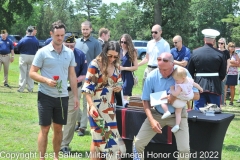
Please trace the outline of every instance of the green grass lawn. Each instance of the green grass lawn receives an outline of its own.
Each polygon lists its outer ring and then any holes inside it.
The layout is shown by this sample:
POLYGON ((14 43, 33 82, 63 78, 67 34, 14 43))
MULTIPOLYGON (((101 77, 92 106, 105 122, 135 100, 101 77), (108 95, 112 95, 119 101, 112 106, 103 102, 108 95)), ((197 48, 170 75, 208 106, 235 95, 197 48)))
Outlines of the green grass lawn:
MULTIPOLYGON (((24 160, 29 159, 34 160, 39 158, 35 155, 37 152, 37 138, 39 130, 38 120, 37 105, 37 85, 34 86, 34 93, 28 93, 27 90, 23 93, 17 92, 18 86, 19 69, 18 68, 18 55, 16 55, 15 60, 10 66, 9 79, 9 83, 12 87, 12 89, 7 88, 3 86, 3 69, 1 70, 0 75, 0 144, 0 159, 6 160, 11 158, 9 156, 16 156, 11 159, 16 159, 24 160)), ((227 113, 231 113, 235 114, 235 118, 231 123, 227 131, 224 141, 222 155, 222 160, 240 160, 240 134, 239 130, 240 110, 240 104, 234 103, 235 106, 231 107, 228 106, 223 108, 223 111, 227 113)), ((75 135, 73 140, 70 145, 74 153, 71 158, 60 158, 63 159, 73 160, 76 159, 89 159, 85 157, 85 153, 89 151, 91 138, 89 132, 87 132, 86 136, 82 137, 75 135), (84 158, 79 158, 82 156, 84 158)), ((135 73, 139 79, 139 86, 134 88, 133 93, 135 95, 140 95, 142 91, 141 86, 142 86, 141 82, 142 80, 143 72, 146 66, 142 66, 135 73)), ((49 158, 45 159, 53 159, 51 153, 53 152, 52 145, 52 131, 50 131, 47 150, 49 158)), ((234 100, 237 100, 238 96, 238 90, 236 95, 234 100)))

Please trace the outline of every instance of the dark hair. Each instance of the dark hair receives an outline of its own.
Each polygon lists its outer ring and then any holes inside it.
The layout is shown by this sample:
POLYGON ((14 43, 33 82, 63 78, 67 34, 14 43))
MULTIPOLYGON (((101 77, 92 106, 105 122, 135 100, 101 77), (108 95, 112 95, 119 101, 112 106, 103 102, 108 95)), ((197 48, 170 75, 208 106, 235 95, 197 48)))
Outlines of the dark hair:
POLYGON ((57 21, 53 23, 52 22, 52 27, 51 31, 54 32, 54 29, 59 29, 64 28, 65 31, 66 29, 66 28, 65 24, 60 21, 62 20, 59 20, 57 21))
POLYGON ((130 63, 133 63, 136 56, 137 55, 136 50, 134 47, 131 36, 128 34, 123 34, 120 39, 119 42, 120 43, 121 43, 121 39, 124 38, 125 38, 126 42, 127 42, 127 46, 128 52, 130 59, 128 59, 132 62, 130 63))
MULTIPOLYGON (((107 70, 109 64, 108 63, 109 57, 108 59, 107 53, 110 49, 111 50, 118 52, 118 57, 120 56, 120 46, 118 42, 116 41, 108 41, 110 42, 106 42, 102 51, 96 58, 96 59, 102 63, 102 66, 101 71, 103 75, 103 84, 106 84, 107 82, 108 73, 107 70)), ((120 67, 119 66, 120 61, 119 58, 117 58, 113 63, 114 67, 116 68, 120 67)))

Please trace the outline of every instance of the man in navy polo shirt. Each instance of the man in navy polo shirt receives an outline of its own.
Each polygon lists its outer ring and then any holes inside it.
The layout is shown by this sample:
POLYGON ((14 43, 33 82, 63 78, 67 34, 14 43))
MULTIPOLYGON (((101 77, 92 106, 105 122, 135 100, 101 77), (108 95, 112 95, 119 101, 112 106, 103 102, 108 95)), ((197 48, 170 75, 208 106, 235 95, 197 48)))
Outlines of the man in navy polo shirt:
MULTIPOLYGON (((75 125, 78 117, 79 111, 80 113, 79 108, 75 109, 74 106, 73 93, 70 87, 68 87, 69 94, 68 109, 67 123, 68 124, 64 125, 62 142, 61 145, 61 151, 65 154, 71 153, 70 152, 70 150, 69 145, 73 138, 75 129, 75 125)), ((78 98, 80 101, 81 95, 81 89, 82 83, 84 80, 86 76, 88 65, 87 67, 87 62, 85 54, 80 50, 76 48, 75 47, 75 38, 72 34, 72 36, 67 37, 64 42, 64 45, 72 50, 73 50, 75 58, 76 64, 75 69, 78 85, 77 83, 78 91, 78 98)))
MULTIPOLYGON (((173 43, 175 47, 171 49, 171 53, 173 56, 174 60, 174 64, 177 65, 184 67, 186 67, 190 58, 191 54, 191 52, 189 48, 185 47, 182 43, 182 37, 178 35, 176 35, 173 39, 173 43)), ((191 109, 192 107, 189 101, 187 103, 188 109, 191 109)))
POLYGON ((1 72, 1 67, 3 63, 4 71, 4 86, 11 88, 8 83, 8 76, 9 66, 10 62, 13 62, 14 60, 14 49, 13 42, 9 39, 7 38, 8 34, 6 30, 1 30, 0 47, 0 70, 1 72), (9 55, 11 52, 11 58, 9 55))
POLYGON ((176 35, 173 39, 173 43, 175 47, 171 49, 171 53, 173 56, 174 60, 174 64, 179 65, 183 67, 186 67, 190 58, 191 54, 191 52, 189 48, 185 47, 182 43, 182 37, 178 35, 176 35))
POLYGON ((20 71, 19 80, 19 87, 18 92, 23 92, 25 88, 26 84, 27 86, 28 92, 33 92, 34 82, 29 76, 29 71, 31 67, 34 57, 39 47, 39 43, 35 36, 34 30, 35 30, 33 26, 29 26, 26 31, 27 33, 25 37, 20 40, 17 46, 20 54, 19 61, 19 67, 20 71))

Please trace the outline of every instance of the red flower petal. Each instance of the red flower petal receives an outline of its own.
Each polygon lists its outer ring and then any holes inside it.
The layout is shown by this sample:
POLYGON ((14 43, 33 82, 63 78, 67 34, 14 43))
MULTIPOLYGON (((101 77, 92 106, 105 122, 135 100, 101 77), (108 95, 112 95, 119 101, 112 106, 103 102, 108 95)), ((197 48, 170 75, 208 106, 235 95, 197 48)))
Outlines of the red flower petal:
POLYGON ((93 111, 94 116, 97 117, 98 117, 98 113, 95 111, 93 111))
POLYGON ((54 81, 55 80, 58 80, 59 78, 59 76, 53 76, 54 81))

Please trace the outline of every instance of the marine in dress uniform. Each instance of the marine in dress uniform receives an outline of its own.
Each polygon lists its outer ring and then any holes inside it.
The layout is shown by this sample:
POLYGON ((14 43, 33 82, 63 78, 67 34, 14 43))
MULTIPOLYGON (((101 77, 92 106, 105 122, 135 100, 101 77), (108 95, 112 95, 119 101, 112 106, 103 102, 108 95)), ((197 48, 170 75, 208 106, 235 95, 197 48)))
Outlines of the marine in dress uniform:
POLYGON ((221 82, 224 78, 226 74, 226 64, 222 52, 212 46, 215 42, 215 38, 220 34, 218 31, 211 29, 204 29, 201 34, 204 34, 205 38, 204 37, 205 45, 202 47, 198 48, 194 50, 187 67, 191 75, 194 79, 194 81, 200 85, 203 89, 203 93, 200 93, 200 99, 194 102, 195 106, 194 110, 199 110, 199 108, 203 107, 208 103, 212 103, 217 104, 220 108, 221 93, 222 89, 221 86, 221 82))

